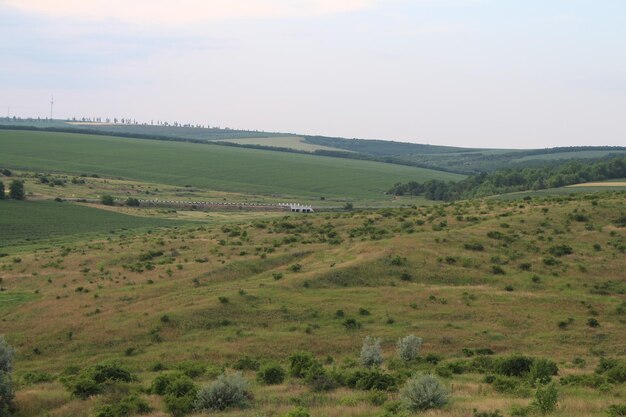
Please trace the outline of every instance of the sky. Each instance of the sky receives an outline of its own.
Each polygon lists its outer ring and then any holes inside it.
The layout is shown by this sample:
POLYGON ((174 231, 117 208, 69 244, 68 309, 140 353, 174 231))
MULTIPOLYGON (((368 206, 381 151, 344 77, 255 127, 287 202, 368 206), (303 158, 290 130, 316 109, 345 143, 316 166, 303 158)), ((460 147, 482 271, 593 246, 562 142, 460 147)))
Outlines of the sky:
POLYGON ((85 117, 131 118, 147 122, 159 120, 246 129, 473 147, 527 148, 585 145, 626 145, 626 0, 87 0, 0 0, 0 116, 45 117, 50 115, 50 95, 54 94, 54 118, 85 117))

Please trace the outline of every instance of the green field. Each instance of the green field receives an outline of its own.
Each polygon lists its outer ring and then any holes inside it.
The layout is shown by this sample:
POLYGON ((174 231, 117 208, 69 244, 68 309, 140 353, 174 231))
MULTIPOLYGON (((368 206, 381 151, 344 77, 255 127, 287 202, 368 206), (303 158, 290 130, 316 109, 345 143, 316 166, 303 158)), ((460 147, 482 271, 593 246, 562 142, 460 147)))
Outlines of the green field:
POLYGON ((432 179, 451 180, 463 179, 461 175, 426 169, 383 163, 277 152, 185 143, 75 134, 23 131, 0 131, 0 165, 17 169, 64 172, 76 174, 93 174, 175 185, 186 185, 215 190, 287 196, 326 196, 346 198, 384 198, 382 193, 398 182, 415 181, 421 182, 432 179))
POLYGON ((176 225, 180 222, 155 218, 132 216, 69 203, 62 203, 47 201, 22 201, 9 200, 0 202, 0 247, 18 244, 27 244, 46 239, 106 232, 124 229, 133 229, 176 225))
POLYGON ((513 163, 517 163, 538 160, 547 161, 551 160, 572 159, 574 158, 579 159, 602 158, 612 154, 615 155, 625 155, 626 151, 612 150, 604 150, 600 151, 596 150, 594 151, 561 152, 557 153, 549 153, 541 155, 531 155, 512 160, 513 163))

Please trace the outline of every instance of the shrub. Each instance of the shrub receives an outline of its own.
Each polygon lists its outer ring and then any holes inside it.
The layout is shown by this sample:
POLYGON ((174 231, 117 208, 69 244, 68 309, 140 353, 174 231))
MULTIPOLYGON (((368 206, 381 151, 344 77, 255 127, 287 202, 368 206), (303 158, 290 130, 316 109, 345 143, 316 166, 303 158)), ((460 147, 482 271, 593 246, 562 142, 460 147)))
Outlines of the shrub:
POLYGON ((110 195, 103 195, 101 198, 101 204, 105 205, 112 206, 116 203, 115 202, 114 198, 110 195))
POLYGON ((12 365, 14 354, 14 350, 5 340, 3 336, 0 336, 0 372, 11 373, 12 371, 12 365))
POLYGON ((613 404, 615 405, 610 405, 607 410, 607 416, 610 417, 619 417, 626 416, 626 405, 619 405, 613 404))
POLYGON ((309 370, 318 363, 310 352, 299 352, 291 355, 289 359, 290 361, 290 365, 289 372, 292 376, 300 378, 304 378, 309 370))
POLYGON ((5 199, 6 197, 5 191, 4 184, 1 180, 0 183, 0 200, 5 199))
POLYGON ((177 364, 176 368, 184 374, 191 378, 197 378, 205 373, 206 367, 203 363, 199 362, 191 361, 187 361, 177 364))
POLYGON ((149 390, 151 393, 164 396, 164 401, 167 411, 171 413, 176 417, 190 413, 193 409, 193 403, 195 400, 197 389, 191 378, 181 372, 177 371, 158 375, 153 381, 149 390))
POLYGON ((9 189, 9 195, 11 199, 20 200, 24 200, 25 198, 25 192, 24 183, 21 181, 17 180, 13 180, 10 184, 9 189))
POLYGON ((383 372, 377 369, 371 370, 358 370, 347 377, 345 383, 348 387, 365 390, 371 390, 388 391, 396 389, 397 381, 394 376, 383 372))
POLYGON ((364 339, 360 355, 360 359, 363 366, 370 368, 374 366, 380 366, 383 362, 381 346, 381 339, 368 336, 364 339))
POLYGON ((558 389, 556 384, 552 383, 545 386, 539 386, 535 394, 535 398, 532 405, 537 408, 539 412, 543 414, 547 414, 553 412, 556 408, 558 400, 558 389))
POLYGON ((529 371, 528 377, 531 384, 547 384, 551 381, 551 377, 558 374, 558 367, 555 362, 543 358, 539 358, 534 360, 532 365, 529 371))
POLYGON ((298 408, 293 410, 283 415, 283 417, 310 417, 310 416, 309 412, 305 409, 301 407, 298 408))
POLYGON ((128 197, 126 200, 126 205, 129 207, 139 207, 140 203, 136 198, 128 197))
POLYGON ((495 371, 501 375, 518 377, 523 376, 529 372, 533 362, 532 358, 519 355, 513 355, 506 358, 501 358, 497 361, 495 371))
POLYGON ((9 372, 1 371, 0 369, 0 416, 10 416, 14 409, 13 405, 14 393, 11 375, 9 372))
POLYGON ((473 412, 472 417, 505 417, 501 414, 500 410, 490 411, 484 411, 480 412, 474 408, 473 412))
POLYGON ((549 253, 554 256, 559 257, 572 254, 573 250, 570 246, 566 245, 558 245, 554 246, 549 249, 549 253))
POLYGON ((336 388, 338 384, 336 376, 339 375, 333 375, 326 371, 320 363, 316 361, 307 371, 305 377, 306 382, 310 386, 313 391, 320 392, 325 391, 329 391, 336 388))
POLYGON ((114 404, 101 406, 96 408, 94 416, 97 417, 125 417, 134 414, 145 414, 150 412, 151 408, 145 400, 135 395, 131 395, 122 399, 114 404))
POLYGON ((397 340, 396 346, 396 350, 399 358, 407 362, 415 360, 418 357, 420 348, 422 343, 422 339, 414 335, 409 335, 405 337, 397 340))
POLYGON ((107 361, 79 371, 76 375, 71 375, 62 379, 63 383, 73 395, 83 399, 101 393, 106 385, 117 382, 130 382, 134 379, 129 370, 117 362, 113 361, 107 361))
POLYGON ((233 368, 237 370, 248 370, 255 371, 259 369, 260 365, 259 361, 255 359, 248 356, 244 356, 236 361, 233 365, 233 368))
POLYGON ((194 408, 199 411, 208 410, 224 410, 232 407, 243 408, 247 406, 252 399, 252 395, 248 388, 248 382, 238 373, 221 376, 215 382, 200 389, 197 394, 194 404, 194 408))
POLYGON ((448 391, 442 385, 437 378, 431 375, 415 376, 408 380, 402 389, 400 395, 401 400, 410 411, 421 411, 436 408, 440 408, 447 404, 449 397, 448 391))
POLYGON ((492 385, 495 391, 502 393, 520 396, 525 397, 531 394, 530 386, 525 380, 521 380, 517 378, 498 375, 494 377, 492 381, 492 385))
POLYGON ((361 325, 356 319, 352 318, 347 318, 349 319, 344 320, 343 325, 347 330, 355 330, 360 328, 362 326, 361 325))
POLYGON ((262 382, 269 385, 280 384, 284 381, 286 373, 284 369, 280 365, 273 363, 267 363, 261 367, 257 374, 257 379, 262 382))
POLYGON ((594 318, 589 318, 587 321, 587 325, 590 327, 595 328, 600 326, 600 324, 598 320, 594 318))

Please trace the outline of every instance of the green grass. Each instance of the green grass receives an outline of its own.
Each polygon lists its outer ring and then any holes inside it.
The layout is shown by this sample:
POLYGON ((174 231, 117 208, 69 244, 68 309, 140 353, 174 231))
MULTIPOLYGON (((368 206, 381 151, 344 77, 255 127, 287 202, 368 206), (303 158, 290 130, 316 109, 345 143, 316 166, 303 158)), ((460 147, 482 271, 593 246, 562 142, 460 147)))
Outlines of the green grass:
POLYGON ((382 193, 398 182, 416 181, 421 182, 432 179, 451 180, 463 179, 461 175, 426 169, 383 163, 258 150, 202 145, 186 143, 60 133, 21 131, 0 131, 0 165, 16 169, 93 174, 175 185, 189 185, 209 189, 260 194, 276 194, 286 196, 323 196, 349 198, 385 198, 382 193))
POLYGON ((28 244, 51 238, 107 232, 114 230, 143 228, 163 226, 172 226, 180 223, 175 221, 127 215, 69 203, 62 203, 47 201, 21 201, 7 200, 0 203, 0 247, 18 244, 28 244))

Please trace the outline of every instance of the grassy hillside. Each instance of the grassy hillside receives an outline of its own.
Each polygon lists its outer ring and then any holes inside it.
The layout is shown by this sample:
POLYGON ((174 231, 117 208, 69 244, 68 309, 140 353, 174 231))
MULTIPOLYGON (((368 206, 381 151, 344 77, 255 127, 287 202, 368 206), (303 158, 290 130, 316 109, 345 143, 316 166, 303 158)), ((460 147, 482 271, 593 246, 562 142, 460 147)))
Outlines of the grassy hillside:
POLYGON ((456 180, 463 176, 431 170, 390 164, 279 152, 173 142, 61 133, 18 131, 0 131, 0 165, 12 168, 47 171, 55 171, 79 174, 96 174, 181 186, 186 185, 215 190, 287 196, 328 196, 344 198, 383 198, 383 192, 396 182, 413 180, 422 181, 433 179, 456 180))
POLYGON ((181 222, 152 218, 126 215, 65 202, 61 203, 49 201, 23 201, 8 200, 0 202, 0 247, 18 244, 26 244, 43 240, 80 234, 84 235, 105 232, 112 232, 121 230, 176 225, 181 222))
POLYGON ((10 301, 11 309, 0 308, 2 331, 18 352, 15 365, 18 417, 88 417, 102 404, 113 404, 133 392, 151 406, 150 416, 166 417, 166 396, 148 393, 148 387, 160 375, 182 369, 198 387, 210 383, 225 369, 242 368, 254 397, 248 409, 231 409, 216 416, 277 416, 302 405, 314 416, 396 416, 399 388, 413 372, 435 373, 451 394, 451 402, 440 411, 425 412, 425 416, 473 417, 473 410, 511 415, 513 407, 529 406, 536 394, 527 371, 508 378, 497 364, 514 353, 555 361, 559 374, 549 377, 558 382, 558 407, 553 417, 605 417, 608 405, 624 403, 626 386, 618 369, 626 358, 623 342, 626 338, 624 255, 626 248, 623 207, 624 195, 602 195, 513 201, 473 201, 410 209, 293 216, 280 219, 244 221, 218 226, 209 224, 134 236, 111 235, 108 240, 76 240, 63 248, 22 254, 19 265, 8 258, 0 258, 1 283, 0 306, 10 301), (272 360, 289 370, 288 356, 300 350, 313 353, 335 385, 327 391, 316 382, 291 376, 275 386, 256 381, 254 362, 272 360), (66 386, 90 365, 115 358, 137 378, 126 383, 110 383, 103 392, 84 400, 71 395, 66 386), (367 334, 381 338, 384 362, 374 378, 396 384, 381 392, 350 386, 346 379, 367 371, 359 364, 360 345, 367 334), (396 359, 395 341, 409 333, 424 338, 419 359, 406 363, 396 359))

